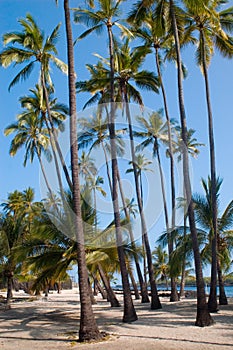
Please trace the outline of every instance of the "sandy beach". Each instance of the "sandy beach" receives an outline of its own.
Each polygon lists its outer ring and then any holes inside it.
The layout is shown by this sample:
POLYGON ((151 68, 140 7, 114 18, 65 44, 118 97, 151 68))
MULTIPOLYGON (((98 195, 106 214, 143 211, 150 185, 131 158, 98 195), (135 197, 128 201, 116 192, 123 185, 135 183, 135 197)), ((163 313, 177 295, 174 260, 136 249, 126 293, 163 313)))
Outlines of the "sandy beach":
POLYGON ((38 300, 25 301, 25 297, 29 297, 23 292, 15 292, 14 296, 18 299, 12 303, 12 309, 4 312, 4 306, 0 305, 0 349, 7 350, 71 349, 120 350, 142 350, 147 349, 168 350, 172 349, 181 350, 201 349, 206 350, 210 349, 229 350, 233 348, 233 299, 229 299, 229 306, 220 306, 219 312, 213 315, 216 323, 210 327, 200 328, 194 326, 196 309, 195 299, 187 299, 171 304, 167 298, 161 298, 163 309, 151 311, 148 304, 142 304, 138 301, 134 301, 139 320, 131 324, 122 323, 122 308, 111 308, 107 302, 98 297, 94 310, 100 330, 109 333, 109 339, 99 343, 81 344, 77 342, 77 334, 79 326, 79 314, 78 291, 74 290, 62 290, 61 294, 50 293, 48 299, 42 298, 38 300))

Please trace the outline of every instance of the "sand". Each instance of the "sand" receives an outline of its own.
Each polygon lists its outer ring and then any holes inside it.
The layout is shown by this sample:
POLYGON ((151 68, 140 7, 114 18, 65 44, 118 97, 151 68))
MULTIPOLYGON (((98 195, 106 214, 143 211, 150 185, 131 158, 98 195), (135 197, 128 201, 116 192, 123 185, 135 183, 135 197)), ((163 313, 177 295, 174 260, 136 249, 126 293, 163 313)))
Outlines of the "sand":
POLYGON ((171 304, 167 298, 161 298, 163 309, 151 311, 148 304, 142 304, 138 301, 134 301, 139 320, 131 324, 122 323, 122 308, 111 308, 107 302, 102 300, 100 296, 96 297, 98 302, 94 307, 95 314, 100 330, 106 332, 110 335, 109 339, 103 342, 88 344, 77 343, 78 335, 79 317, 78 290, 62 290, 61 294, 50 293, 47 300, 43 297, 39 300, 25 301, 25 297, 29 297, 23 292, 15 292, 14 297, 22 299, 12 303, 12 309, 5 312, 2 304, 0 308, 0 349, 7 350, 81 349, 110 350, 139 350, 147 349, 168 350, 172 349, 181 350, 197 349, 202 350, 214 349, 225 350, 233 349, 233 299, 229 300, 229 306, 220 306, 219 312, 213 315, 216 323, 210 327, 201 328, 194 326, 196 312, 195 299, 186 299, 171 304))

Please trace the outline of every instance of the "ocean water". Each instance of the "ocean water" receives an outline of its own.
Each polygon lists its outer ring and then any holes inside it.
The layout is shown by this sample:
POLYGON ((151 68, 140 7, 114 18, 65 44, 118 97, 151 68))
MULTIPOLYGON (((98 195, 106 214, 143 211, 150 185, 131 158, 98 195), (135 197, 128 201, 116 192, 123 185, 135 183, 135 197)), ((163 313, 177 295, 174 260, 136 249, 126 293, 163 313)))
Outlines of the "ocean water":
MULTIPOLYGON (((225 292, 227 297, 233 297, 233 285, 229 286, 225 286, 224 289, 225 287, 225 292)), ((191 291, 195 291, 196 290, 196 286, 185 286, 185 290, 187 291, 189 290, 191 291)), ((165 287, 163 286, 158 286, 158 290, 165 290, 165 287)), ((210 286, 206 287, 206 294, 209 294, 210 288, 208 287, 210 286)), ((219 293, 218 287, 217 286, 217 296, 219 293)), ((178 286, 178 290, 179 292, 179 288, 178 286)))

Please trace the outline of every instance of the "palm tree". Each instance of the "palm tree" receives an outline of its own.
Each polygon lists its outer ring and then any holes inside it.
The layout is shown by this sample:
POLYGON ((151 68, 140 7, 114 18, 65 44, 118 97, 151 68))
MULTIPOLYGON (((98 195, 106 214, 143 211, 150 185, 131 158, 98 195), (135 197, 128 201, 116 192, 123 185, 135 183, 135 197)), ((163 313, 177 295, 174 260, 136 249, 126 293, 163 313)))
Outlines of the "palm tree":
POLYGON ((23 233, 22 218, 18 217, 16 221, 12 215, 8 215, 1 217, 0 228, 0 238, 1 236, 0 251, 1 259, 3 262, 3 266, 2 264, 1 269, 4 275, 7 280, 7 292, 6 309, 9 309, 12 296, 13 286, 13 281, 14 273, 16 269, 17 262, 16 262, 14 257, 13 250, 18 243, 23 233))
POLYGON ((220 11, 221 6, 223 2, 219 0, 215 1, 203 0, 199 0, 194 4, 189 1, 184 1, 187 11, 187 15, 189 19, 190 23, 187 30, 198 31, 199 33, 198 44, 196 52, 197 63, 199 66, 204 76, 208 117, 209 139, 210 163, 211 174, 212 206, 213 227, 212 248, 211 281, 210 293, 208 303, 209 310, 212 312, 217 312, 217 295, 216 291, 217 277, 217 216, 216 181, 215 146, 213 120, 209 83, 208 70, 215 47, 219 50, 222 55, 226 57, 232 57, 233 53, 233 39, 227 34, 233 32, 233 17, 232 6, 231 8, 220 11))
POLYGON ((93 312, 89 292, 87 267, 85 257, 85 250, 84 235, 81 211, 81 198, 80 193, 79 172, 78 159, 77 136, 76 96, 75 83, 75 73, 74 56, 73 45, 72 30, 70 18, 69 0, 64 0, 64 9, 66 30, 67 44, 68 68, 69 103, 70 121, 70 147, 71 163, 72 181, 73 187, 72 192, 74 204, 75 220, 75 231, 77 243, 79 283, 80 297, 80 301, 81 307, 79 337, 80 341, 99 339, 102 337, 97 326, 93 312))
POLYGON ((38 211, 39 206, 35 203, 33 203, 34 197, 34 193, 33 189, 29 187, 29 188, 22 192, 16 191, 9 193, 8 198, 2 205, 4 213, 1 218, 0 225, 0 254, 3 265, 1 268, 7 280, 7 303, 6 308, 9 309, 12 296, 14 274, 17 268, 19 270, 22 263, 17 257, 15 250, 18 245, 23 245, 28 236, 31 232, 31 224, 34 216, 38 211))
MULTIPOLYGON (((141 194, 142 204, 143 204, 144 195, 143 192, 143 183, 142 176, 143 172, 150 171, 154 171, 151 169, 147 167, 152 164, 152 161, 151 161, 145 157, 145 155, 141 153, 137 153, 139 154, 135 154, 135 163, 137 171, 137 176, 140 186, 140 196, 141 194)), ((129 165, 131 165, 131 168, 127 169, 126 172, 127 173, 131 173, 134 171, 132 166, 133 162, 131 161, 129 161, 129 165)))
POLYGON ((161 306, 158 296, 156 284, 154 279, 154 275, 151 255, 151 251, 149 243, 146 224, 140 192, 136 166, 134 140, 131 116, 129 105, 130 100, 134 100, 142 106, 143 104, 141 95, 131 83, 131 79, 136 85, 142 88, 156 92, 158 92, 158 83, 157 79, 153 73, 146 71, 139 71, 140 67, 142 64, 145 56, 145 52, 143 53, 138 49, 130 51, 129 44, 129 39, 125 42, 116 53, 114 83, 113 89, 117 86, 118 95, 120 96, 125 108, 126 116, 128 123, 130 142, 130 146, 135 183, 137 199, 141 221, 142 229, 142 235, 144 238, 145 245, 148 264, 148 269, 151 288, 151 293, 152 297, 151 304, 151 308, 154 309, 160 308, 161 306))
POLYGON ((205 292, 205 286, 204 282, 200 255, 196 229, 194 211, 192 199, 192 193, 190 180, 189 175, 188 153, 187 132, 187 125, 185 109, 183 92, 182 73, 182 69, 180 47, 180 42, 178 32, 177 22, 174 2, 173 0, 169 0, 169 8, 171 19, 173 35, 174 35, 176 56, 176 60, 178 68, 177 71, 178 94, 180 114, 180 118, 182 134, 183 146, 183 161, 184 183, 188 207, 189 223, 191 232, 193 247, 195 263, 196 278, 197 288, 197 315, 195 325, 200 326, 208 326, 213 324, 213 320, 209 314, 208 307, 206 303, 205 292))
MULTIPOLYGON (((205 144, 198 142, 197 138, 195 137, 194 136, 195 132, 197 132, 193 129, 191 128, 187 130, 187 135, 188 153, 189 155, 194 158, 197 158, 200 152, 199 147, 205 146, 205 144)), ((180 126, 176 126, 175 128, 176 132, 176 137, 177 137, 176 141, 172 142, 174 143, 174 153, 178 153, 177 160, 180 161, 182 160, 182 153, 183 145, 182 136, 182 132, 180 126)))
POLYGON ((123 322, 131 322, 137 320, 137 316, 133 305, 127 271, 122 243, 121 222, 120 217, 118 197, 117 181, 118 168, 116 147, 115 116, 115 108, 114 104, 115 100, 114 95, 114 44, 112 28, 114 24, 122 30, 126 30, 125 27, 116 21, 119 11, 121 0, 116 2, 112 0, 98 0, 99 10, 95 11, 77 9, 74 14, 75 21, 86 25, 90 28, 82 34, 79 39, 83 38, 92 32, 96 31, 99 33, 105 28, 107 29, 108 37, 109 54, 110 62, 110 100, 111 104, 110 109, 110 117, 108 123, 110 139, 112 168, 112 199, 114 211, 114 216, 116 232, 116 238, 121 270, 122 281, 124 296, 124 311, 123 322))
MULTIPOLYGON (((217 231, 217 264, 219 288, 220 293, 219 296, 219 302, 222 306, 227 304, 227 300, 224 288, 223 277, 223 273, 222 268, 229 265, 231 261, 230 254, 232 247, 232 217, 233 213, 232 209, 233 203, 232 200, 227 206, 222 215, 223 216, 218 217, 217 224, 218 222, 217 231)), ((195 209, 198 224, 205 230, 209 240, 207 248, 204 250, 210 251, 213 233, 212 208, 212 200, 211 198, 212 194, 211 190, 212 182, 209 176, 208 182, 202 179, 202 184, 205 194, 204 196, 196 194, 194 197, 195 209)), ((217 177, 216 182, 216 187, 217 207, 219 210, 219 193, 222 182, 222 180, 217 177)))
POLYGON ((21 97, 20 100, 22 107, 26 107, 31 106, 31 108, 35 110, 36 113, 40 114, 43 122, 48 129, 51 141, 51 147, 54 154, 55 149, 53 143, 53 139, 55 142, 56 148, 68 185, 71 190, 72 184, 70 178, 60 146, 58 142, 58 131, 64 131, 64 126, 63 122, 66 120, 68 113, 68 109, 66 105, 61 103, 57 103, 57 98, 53 98, 54 87, 47 86, 47 101, 44 95, 43 87, 37 83, 35 89, 30 89, 31 95, 21 97), (48 121, 47 115, 47 111, 50 117, 48 121), (47 109, 47 104, 49 107, 49 112, 47 109))
MULTIPOLYGON (((193 247, 195 260, 195 267, 197 283, 197 311, 196 326, 201 326, 211 325, 213 321, 208 311, 205 296, 205 289, 198 243, 197 236, 191 192, 191 185, 189 175, 188 153, 187 148, 187 124, 185 110, 182 79, 183 75, 182 68, 182 63, 180 49, 180 44, 179 31, 181 31, 183 27, 183 16, 176 15, 180 13, 180 9, 176 7, 173 0, 159 0, 155 2, 160 5, 163 10, 168 11, 170 27, 174 37, 175 45, 175 58, 177 65, 177 73, 178 77, 177 81, 178 85, 178 96, 180 113, 180 117, 182 133, 182 137, 184 148, 183 155, 183 166, 185 190, 188 202, 188 211, 190 227, 192 234, 193 247), (182 19, 182 20, 179 24, 179 19, 182 19)), ((155 3, 154 0, 150 0, 145 3, 144 1, 138 1, 138 9, 147 13, 151 5, 155 3)))
MULTIPOLYGON (((169 134, 167 124, 163 122, 162 118, 161 111, 152 113, 149 117, 148 120, 143 117, 138 117, 137 119, 139 123, 143 130, 138 132, 135 132, 135 136, 144 139, 141 144, 137 145, 137 149, 142 149, 152 144, 153 150, 153 156, 156 156, 158 161, 159 171, 161 183, 162 195, 163 199, 165 222, 168 235, 171 230, 169 222, 167 203, 165 189, 164 179, 161 162, 159 148, 159 140, 165 143, 170 143, 168 135, 169 134)), ((172 276, 171 281, 171 294, 170 301, 178 301, 178 295, 175 280, 172 276)), ((173 249, 173 244, 172 240, 169 240, 169 256, 171 256, 173 249)), ((171 133, 171 125, 170 127, 170 135, 171 133)))
POLYGON ((58 142, 56 134, 53 124, 53 119, 51 115, 49 100, 49 94, 48 90, 52 87, 52 83, 50 75, 50 63, 53 62, 62 72, 67 73, 67 65, 55 56, 58 53, 55 45, 58 35, 60 24, 55 27, 50 36, 45 38, 44 35, 31 15, 27 14, 26 19, 20 19, 19 22, 23 30, 22 32, 10 32, 3 35, 4 45, 9 45, 0 52, 0 60, 3 67, 7 67, 14 62, 15 65, 27 63, 20 71, 12 81, 9 86, 9 90, 21 80, 26 80, 33 70, 35 63, 39 61, 40 67, 40 81, 42 86, 44 98, 51 130, 51 143, 53 151, 54 161, 57 162, 56 150, 58 151, 68 183, 71 187, 71 183, 69 176, 58 142))
POLYGON ((97 173, 97 169, 95 165, 94 161, 90 156, 90 155, 85 153, 85 151, 83 151, 79 159, 79 172, 80 176, 82 176, 85 181, 85 183, 87 179, 92 177, 96 175, 97 173))
POLYGON ((42 126, 42 122, 40 116, 37 115, 34 110, 30 109, 27 109, 17 116, 18 121, 10 125, 4 130, 4 134, 7 136, 15 132, 15 135, 11 142, 10 151, 9 151, 11 156, 15 156, 18 151, 23 147, 25 147, 25 153, 23 165, 26 166, 28 159, 31 162, 33 162, 35 154, 37 156, 39 161, 42 173, 44 177, 45 182, 51 198, 53 198, 53 193, 48 181, 45 169, 42 160, 41 154, 44 153, 48 161, 52 160, 51 159, 51 155, 48 149, 50 143, 49 134, 48 130, 42 126))
POLYGON ((165 281, 167 290, 168 290, 168 278, 169 272, 168 255, 166 251, 160 246, 159 246, 151 253, 153 254, 155 271, 156 271, 156 278, 160 277, 161 282, 162 281, 165 281))

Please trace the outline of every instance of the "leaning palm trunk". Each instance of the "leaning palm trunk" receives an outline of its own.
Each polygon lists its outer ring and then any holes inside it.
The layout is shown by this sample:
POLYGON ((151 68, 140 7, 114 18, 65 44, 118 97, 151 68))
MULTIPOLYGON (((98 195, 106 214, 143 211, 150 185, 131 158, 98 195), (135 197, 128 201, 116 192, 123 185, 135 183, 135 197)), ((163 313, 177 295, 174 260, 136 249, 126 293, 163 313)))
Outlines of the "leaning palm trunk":
MULTIPOLYGON (((215 147, 213 125, 213 119, 210 98, 210 93, 207 68, 205 57, 205 51, 204 49, 203 60, 202 64, 203 66, 204 77, 205 83, 206 95, 208 114, 209 139, 210 162, 211 172, 211 201, 213 232, 211 239, 212 239, 211 270, 211 274, 210 293, 208 303, 208 307, 210 312, 217 312, 218 308, 217 303, 217 290, 216 292, 217 286, 217 209, 216 186, 216 176, 215 153, 215 147)), ((203 50, 205 46, 205 39, 203 34, 201 33, 202 40, 203 44, 203 50)))
MULTIPOLYGON (((155 50, 156 64, 158 74, 160 85, 162 92, 164 107, 168 131, 169 152, 170 164, 170 173, 171 193, 172 215, 171 226, 171 230, 167 231, 167 232, 169 236, 168 242, 169 258, 169 260, 171 256, 173 251, 173 241, 171 237, 171 233, 173 229, 174 231, 175 225, 175 213, 176 215, 175 206, 176 197, 175 190, 175 185, 174 162, 174 157, 172 143, 171 127, 170 116, 169 116, 167 100, 164 86, 160 67, 160 62, 158 52, 158 48, 159 47, 155 46, 155 50)), ((176 283, 174 277, 171 277, 171 295, 170 300, 171 302, 180 300, 178 295, 176 283)))
POLYGON ((64 0, 64 7, 65 19, 67 42, 68 66, 69 101, 70 113, 70 133, 71 155, 72 182, 73 186, 73 196, 75 216, 75 230, 77 242, 77 253, 78 267, 79 281, 80 303, 80 322, 79 337, 80 341, 88 341, 98 339, 102 337, 98 329, 93 312, 89 293, 88 282, 88 275, 85 256, 84 236, 82 219, 80 194, 79 173, 78 160, 77 137, 76 103, 75 75, 73 46, 72 31, 70 19, 69 0, 64 0))
POLYGON ((133 273, 131 269, 129 269, 129 273, 133 288, 134 289, 135 299, 139 300, 140 298, 139 292, 138 289, 133 273))
POLYGON ((147 261, 149 276, 151 291, 151 309, 158 309, 162 307, 159 298, 156 285, 152 260, 152 256, 148 237, 146 224, 143 207, 141 198, 140 193, 140 188, 137 173, 135 157, 135 151, 133 134, 131 118, 128 100, 127 91, 125 91, 124 96, 125 101, 126 105, 126 114, 128 122, 129 131, 130 139, 130 145, 132 161, 134 177, 136 190, 137 199, 141 221, 142 235, 144 239, 146 253, 147 257, 147 261))
POLYGON ((188 212, 190 229, 191 233, 194 256, 197 290, 197 313, 195 325, 203 327, 213 324, 213 320, 209 313, 205 295, 205 286, 203 276, 202 267, 196 228, 195 223, 194 210, 191 191, 191 185, 189 175, 188 151, 187 144, 187 132, 186 117, 185 113, 183 92, 182 75, 182 71, 179 39, 173 0, 170 0, 170 11, 172 22, 172 28, 174 36, 175 42, 176 55, 178 70, 177 69, 178 77, 178 93, 180 113, 180 118, 182 131, 183 149, 183 172, 185 189, 188 207, 188 212))
POLYGON ((114 89, 114 57, 113 44, 112 23, 109 21, 107 25, 108 32, 109 46, 110 65, 111 71, 111 107, 109 125, 110 144, 111 150, 112 172, 112 197, 114 213, 114 218, 116 233, 117 248, 120 265, 123 289, 124 305, 124 309, 123 322, 131 322, 137 320, 137 315, 133 304, 130 287, 127 268, 126 265, 123 245, 121 229, 121 223, 118 198, 117 181, 118 164, 117 159, 116 144, 115 121, 114 89))
POLYGON ((98 263, 98 269, 100 276, 102 280, 107 293, 107 296, 109 303, 110 301, 111 307, 120 307, 120 304, 113 290, 110 285, 109 281, 100 263, 98 263))
POLYGON ((125 216, 128 222, 128 227, 131 244, 134 259, 137 273, 139 281, 142 299, 141 300, 142 303, 147 303, 149 302, 149 298, 146 283, 143 279, 143 277, 140 266, 138 258, 136 251, 136 246, 131 223, 129 213, 126 206, 124 194, 123 190, 120 175, 118 170, 118 179, 119 187, 121 195, 122 202, 124 210, 125 216))
POLYGON ((104 291, 104 289, 101 285, 96 275, 94 273, 93 275, 94 282, 95 284, 97 289, 101 294, 103 299, 107 299, 107 293, 105 289, 104 291))

